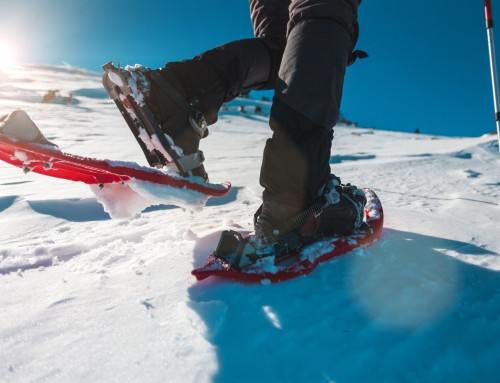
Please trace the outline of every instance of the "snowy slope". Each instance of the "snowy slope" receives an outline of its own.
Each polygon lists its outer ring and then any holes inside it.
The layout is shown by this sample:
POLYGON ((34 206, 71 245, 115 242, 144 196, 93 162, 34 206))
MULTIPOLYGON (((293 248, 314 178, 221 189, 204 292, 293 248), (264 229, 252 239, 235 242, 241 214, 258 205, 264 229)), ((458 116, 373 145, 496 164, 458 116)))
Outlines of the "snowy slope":
MULTIPOLYGON (((495 136, 468 138, 437 137, 337 126, 331 160, 333 171, 346 182, 374 188, 384 204, 386 218, 383 239, 370 249, 356 251, 324 264, 308 276, 274 286, 248 285, 214 279, 197 283, 189 271, 202 264, 224 228, 251 232, 253 214, 260 204, 259 172, 263 147, 270 134, 267 122, 269 103, 239 98, 222 115, 202 144, 211 181, 232 181, 233 191, 222 199, 211 198, 202 212, 192 213, 173 206, 155 206, 128 220, 110 220, 88 186, 32 174, 25 175, 18 169, 0 162, 0 382, 377 382, 500 382, 500 273, 500 157, 495 136), (263 106, 263 114, 254 114, 254 104, 263 106), (240 105, 245 105, 246 115, 237 110, 240 105)), ((115 106, 107 100, 100 84, 100 74, 78 68, 22 66, 0 72, 0 116, 18 108, 26 110, 48 138, 58 144, 63 151, 80 155, 147 163, 115 106), (74 94, 72 103, 39 103, 47 89, 59 89, 62 95, 74 94)))

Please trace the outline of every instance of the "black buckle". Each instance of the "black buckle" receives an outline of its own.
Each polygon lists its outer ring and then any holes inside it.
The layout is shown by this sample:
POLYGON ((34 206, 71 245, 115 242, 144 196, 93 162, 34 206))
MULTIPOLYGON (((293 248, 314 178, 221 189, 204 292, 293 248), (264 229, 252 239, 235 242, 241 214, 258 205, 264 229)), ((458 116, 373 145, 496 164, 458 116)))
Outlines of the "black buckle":
POLYGON ((208 125, 205 117, 202 112, 196 109, 191 109, 189 115, 189 121, 191 126, 201 138, 205 138, 207 135, 208 125))
POLYGON ((217 248, 214 253, 216 257, 226 262, 236 269, 240 269, 255 262, 251 259, 256 257, 256 249, 238 232, 231 230, 226 230, 222 232, 217 248))

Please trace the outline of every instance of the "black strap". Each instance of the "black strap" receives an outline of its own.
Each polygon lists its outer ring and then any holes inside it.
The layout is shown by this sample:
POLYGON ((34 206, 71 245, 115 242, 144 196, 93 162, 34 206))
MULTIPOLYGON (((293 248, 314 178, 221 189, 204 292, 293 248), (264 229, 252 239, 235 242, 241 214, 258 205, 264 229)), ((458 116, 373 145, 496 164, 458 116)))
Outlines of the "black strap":
POLYGON ((162 90, 176 103, 185 111, 190 111, 190 106, 183 95, 175 88, 169 83, 159 74, 157 72, 151 71, 149 74, 150 78, 159 85, 162 90))
POLYGON ((355 50, 349 55, 347 66, 354 64, 357 59, 364 59, 368 57, 369 57, 367 53, 367 52, 360 50, 355 50))
POLYGON ((256 225, 258 217, 261 215, 263 208, 263 204, 261 204, 259 208, 257 210, 254 215, 254 226, 256 225))

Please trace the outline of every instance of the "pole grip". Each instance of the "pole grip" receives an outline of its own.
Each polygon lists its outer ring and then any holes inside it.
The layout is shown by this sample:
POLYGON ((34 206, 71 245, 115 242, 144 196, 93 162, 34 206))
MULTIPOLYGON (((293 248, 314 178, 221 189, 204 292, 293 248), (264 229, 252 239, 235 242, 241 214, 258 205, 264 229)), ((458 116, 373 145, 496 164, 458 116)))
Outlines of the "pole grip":
POLYGON ((493 25, 494 27, 492 12, 491 0, 484 0, 485 10, 486 29, 493 28, 493 25))

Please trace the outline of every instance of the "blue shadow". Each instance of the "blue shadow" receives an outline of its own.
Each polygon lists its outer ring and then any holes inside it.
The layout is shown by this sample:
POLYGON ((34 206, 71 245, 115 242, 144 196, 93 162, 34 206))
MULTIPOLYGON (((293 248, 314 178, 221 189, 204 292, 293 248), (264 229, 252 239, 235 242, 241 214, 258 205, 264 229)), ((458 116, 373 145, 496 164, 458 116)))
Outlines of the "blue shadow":
POLYGON ((73 222, 84 222, 108 220, 110 219, 109 214, 105 212, 103 207, 95 198, 89 198, 85 199, 72 199, 52 200, 28 201, 28 203, 32 209, 38 213, 47 215, 73 222))
POLYGON ((206 206, 220 206, 228 204, 232 202, 236 201, 238 193, 244 187, 238 187, 232 186, 231 189, 227 195, 223 197, 212 197, 207 201, 206 206))
MULTIPOLYGON (((217 355, 217 370, 212 382, 319 382, 332 381, 350 383, 369 381, 378 382, 420 381, 424 382, 463 381, 500 382, 500 372, 496 363, 500 359, 498 302, 500 287, 500 272, 463 262, 448 254, 463 255, 468 259, 499 255, 480 247, 464 242, 400 231, 386 229, 381 240, 369 249, 355 251, 320 265, 309 275, 276 285, 253 285, 213 278, 195 283, 189 290, 190 306, 206 323, 205 339, 212 344, 217 355), (450 360, 442 357, 446 355, 454 357, 450 360)), ((195 263, 199 265, 201 248, 206 255, 215 246, 218 232, 200 239, 200 247, 195 255, 195 263)))
POLYGON ((359 153, 361 154, 353 155, 334 155, 330 157, 329 163, 332 164, 336 164, 347 161, 352 161, 367 160, 376 158, 376 156, 374 155, 359 153))
POLYGON ((1 212, 7 209, 11 206, 12 206, 14 202, 18 197, 19 196, 7 196, 3 197, 0 197, 0 212, 1 212))

